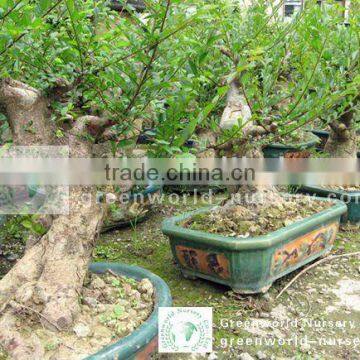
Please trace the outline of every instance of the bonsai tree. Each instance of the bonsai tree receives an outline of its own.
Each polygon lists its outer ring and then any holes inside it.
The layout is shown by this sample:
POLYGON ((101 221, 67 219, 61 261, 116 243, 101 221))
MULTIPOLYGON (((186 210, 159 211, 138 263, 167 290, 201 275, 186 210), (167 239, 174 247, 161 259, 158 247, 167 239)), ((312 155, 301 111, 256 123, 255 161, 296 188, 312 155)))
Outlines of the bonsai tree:
POLYGON ((225 107, 219 124, 222 130, 217 150, 222 150, 225 155, 259 157, 263 146, 270 142, 283 141, 292 136, 296 137, 319 118, 328 124, 332 130, 326 149, 332 156, 356 156, 356 141, 355 128, 357 124, 359 83, 358 71, 359 61, 359 39, 357 32, 359 18, 355 10, 350 13, 350 25, 346 26, 340 22, 336 12, 326 13, 314 3, 308 3, 305 9, 296 16, 292 22, 283 24, 278 17, 278 8, 274 7, 270 13, 266 2, 261 2, 246 10, 246 16, 239 16, 243 10, 234 5, 233 10, 228 13, 226 27, 217 46, 231 66, 227 77, 228 89, 225 107))
MULTIPOLYGON (((299 138, 319 117, 325 120, 334 129, 327 148, 333 156, 356 156, 354 125, 356 121, 359 81, 357 73, 359 56, 356 32, 358 21, 357 11, 351 12, 349 28, 344 25, 334 13, 326 13, 314 3, 310 3, 289 23, 282 22, 278 12, 280 4, 269 10, 269 3, 261 1, 246 9, 235 3, 221 3, 214 10, 212 20, 207 23, 207 28, 216 27, 217 37, 212 51, 211 64, 214 74, 222 74, 221 96, 227 92, 220 121, 216 130, 218 141, 214 147, 219 155, 234 156, 262 157, 262 147, 269 143, 279 141, 291 141, 292 137, 299 138), (221 27, 216 19, 221 16, 221 27), (348 148, 345 152, 341 148, 348 148)), ((216 96, 216 106, 210 107, 210 113, 219 109, 219 101, 222 97, 216 96)))
MULTIPOLYGON (((142 22, 133 16, 121 17, 107 8, 104 3, 80 2, 67 0, 54 2, 47 1, 9 4, 0 13, 2 23, 0 49, 2 65, 0 87, 0 101, 1 111, 10 126, 13 144, 18 145, 69 145, 70 157, 92 157, 94 146, 102 141, 110 141, 115 151, 130 142, 134 143, 138 133, 137 123, 150 97, 155 102, 155 96, 163 93, 162 79, 164 75, 159 55, 170 46, 172 37, 200 19, 200 14, 185 15, 181 10, 173 11, 170 2, 153 4, 150 8, 147 21, 142 22)), ((105 205, 96 203, 95 198, 96 186, 70 186, 69 215, 45 216, 39 219, 44 229, 43 234, 32 240, 24 255, 0 281, 0 343, 13 359, 38 359, 43 357, 44 350, 35 337, 24 338, 16 329, 16 321, 20 316, 26 320, 40 321, 44 327, 55 332, 70 329, 80 309, 79 298, 94 245, 106 212, 105 205), (82 199, 84 193, 92 195, 90 205, 82 199)), ((124 183, 123 190, 128 190, 124 183)))
MULTIPOLYGON (((188 3, 150 2, 142 20, 129 9, 126 18, 110 10, 102 3, 67 1, 15 3, 1 10, 0 50, 2 65, 0 91, 0 103, 2 112, 10 126, 15 145, 68 145, 72 157, 88 157, 94 154, 95 145, 107 140, 113 153, 135 143, 143 122, 159 129, 155 135, 155 154, 172 154, 182 152, 185 141, 193 135, 209 129, 217 135, 219 141, 212 148, 227 155, 261 157, 263 145, 295 133, 331 109, 339 109, 339 113, 352 111, 359 80, 356 71, 358 52, 350 61, 351 76, 343 80, 342 65, 329 69, 328 51, 332 50, 327 21, 320 12, 309 7, 290 23, 284 24, 279 20, 277 5, 270 9, 265 1, 259 1, 248 10, 228 1, 201 2, 188 10, 188 3)), ((96 186, 73 186, 70 190, 70 214, 41 218, 45 233, 31 242, 25 254, 0 282, 0 343, 14 359, 39 359, 44 351, 35 338, 24 338, 16 329, 17 318, 39 321, 49 330, 61 331, 70 329, 79 311, 79 297, 91 255, 106 209, 95 201, 89 206, 83 203, 82 196, 85 192, 95 196, 96 186)), ((276 191, 261 189, 282 201, 276 191)), ((334 22, 331 35, 338 30, 334 22)))
MULTIPOLYGON (((308 6, 311 11, 304 15, 306 21, 300 23, 295 50, 297 54, 306 53, 313 53, 315 48, 321 56, 317 58, 316 65, 311 73, 312 77, 307 88, 307 96, 313 99, 314 107, 319 107, 318 118, 323 125, 330 128, 330 136, 324 150, 333 157, 356 157, 356 127, 359 122, 359 78, 358 74, 359 64, 359 36, 358 32, 359 24, 359 4, 353 1, 345 24, 343 18, 344 8, 343 4, 331 7, 320 8, 308 6), (312 36, 312 42, 307 41, 308 36, 312 36)), ((305 72, 299 68, 301 76, 306 76, 305 72)))

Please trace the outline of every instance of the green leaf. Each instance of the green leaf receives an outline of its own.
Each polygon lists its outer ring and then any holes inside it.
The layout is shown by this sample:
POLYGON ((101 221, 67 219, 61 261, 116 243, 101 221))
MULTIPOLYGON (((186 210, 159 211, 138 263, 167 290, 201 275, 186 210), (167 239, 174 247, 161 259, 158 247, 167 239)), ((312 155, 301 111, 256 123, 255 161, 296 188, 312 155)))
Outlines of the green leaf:
POLYGON ((38 223, 33 223, 33 226, 31 230, 36 233, 36 234, 41 235, 45 234, 47 230, 46 229, 42 224, 38 223))
POLYGON ((198 70, 196 65, 194 61, 190 60, 189 61, 189 65, 192 71, 195 75, 198 75, 198 70))
POLYGON ((118 40, 116 43, 117 46, 120 47, 126 47, 131 45, 131 43, 127 40, 118 40))
POLYGON ((25 219, 27 220, 23 220, 21 224, 27 229, 32 230, 33 226, 32 220, 31 222, 29 219, 25 219))

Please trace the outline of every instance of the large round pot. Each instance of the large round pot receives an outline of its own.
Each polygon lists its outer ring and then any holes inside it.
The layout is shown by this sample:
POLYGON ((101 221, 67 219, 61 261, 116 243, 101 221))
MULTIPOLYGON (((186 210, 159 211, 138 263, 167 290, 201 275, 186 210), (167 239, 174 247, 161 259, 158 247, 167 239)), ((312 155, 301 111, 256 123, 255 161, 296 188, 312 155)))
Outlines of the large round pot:
POLYGON ((132 278, 136 280, 141 280, 147 278, 151 281, 155 289, 155 306, 151 315, 142 325, 129 335, 115 343, 107 346, 96 353, 86 358, 86 360, 111 360, 115 359, 126 360, 137 360, 148 359, 149 355, 157 349, 158 323, 158 311, 159 307, 168 307, 172 305, 172 300, 170 291, 166 283, 159 277, 146 269, 136 266, 127 265, 119 263, 92 263, 89 268, 91 272, 99 274, 104 273, 109 269, 117 274, 132 278))

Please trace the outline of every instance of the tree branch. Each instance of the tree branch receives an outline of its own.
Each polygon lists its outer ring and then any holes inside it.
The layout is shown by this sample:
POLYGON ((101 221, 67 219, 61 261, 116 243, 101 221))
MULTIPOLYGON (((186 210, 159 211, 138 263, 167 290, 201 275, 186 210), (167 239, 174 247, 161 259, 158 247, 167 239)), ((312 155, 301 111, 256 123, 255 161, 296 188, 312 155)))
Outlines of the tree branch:
MULTIPOLYGON (((140 93, 141 89, 146 82, 148 77, 149 72, 156 57, 157 50, 159 45, 158 41, 154 46, 153 48, 152 55, 148 63, 142 70, 141 77, 134 94, 127 107, 123 113, 127 114, 133 106, 136 100, 140 93)), ((166 8, 161 23, 159 33, 159 35, 161 35, 164 29, 165 22, 169 11, 171 0, 167 0, 166 8)))

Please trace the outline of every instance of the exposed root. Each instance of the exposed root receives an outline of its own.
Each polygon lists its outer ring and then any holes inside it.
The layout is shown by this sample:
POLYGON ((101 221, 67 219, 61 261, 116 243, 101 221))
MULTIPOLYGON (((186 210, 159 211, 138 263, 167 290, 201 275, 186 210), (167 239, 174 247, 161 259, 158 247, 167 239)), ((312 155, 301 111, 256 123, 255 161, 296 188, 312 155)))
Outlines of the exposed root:
POLYGON ((103 207, 80 203, 79 197, 81 193, 80 189, 75 189, 73 193, 72 213, 68 216, 60 216, 56 218, 47 234, 37 243, 26 252, 24 256, 0 282, 1 296, 2 303, 0 308, 3 314, 0 319, 0 342, 13 359, 40 359, 43 350, 34 336, 23 339, 17 332, 12 330, 15 323, 25 315, 24 321, 28 321, 35 315, 35 321, 39 321, 47 328, 54 331, 66 330, 73 324, 80 310, 79 299, 96 235, 98 234, 103 215, 103 207))
POLYGON ((16 360, 30 360, 39 359, 43 358, 44 354, 44 350, 38 338, 34 334, 30 335, 28 339, 25 339, 16 329, 16 324, 17 318, 15 314, 15 310, 12 308, 4 314, 0 319, 0 342, 3 346, 5 351, 10 355, 11 359, 16 360))

